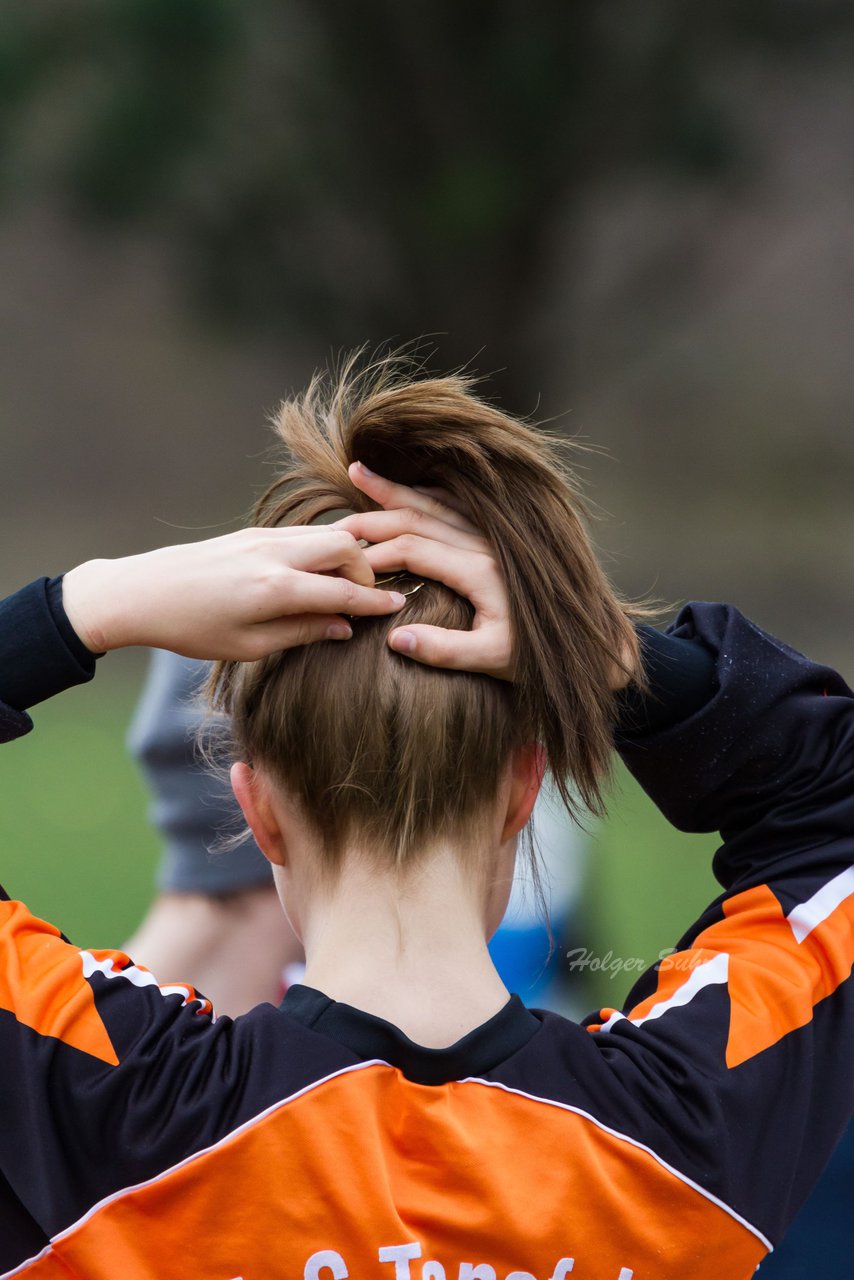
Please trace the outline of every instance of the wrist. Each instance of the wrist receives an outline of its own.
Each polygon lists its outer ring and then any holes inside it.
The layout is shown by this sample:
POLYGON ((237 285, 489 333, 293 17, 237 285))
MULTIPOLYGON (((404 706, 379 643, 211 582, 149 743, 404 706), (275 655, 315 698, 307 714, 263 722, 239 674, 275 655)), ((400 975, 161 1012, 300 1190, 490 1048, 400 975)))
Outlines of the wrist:
POLYGON ((62 583, 62 604, 71 627, 88 650, 97 655, 130 643, 122 637, 119 623, 121 616, 115 571, 116 561, 100 559, 86 562, 65 574, 62 583))

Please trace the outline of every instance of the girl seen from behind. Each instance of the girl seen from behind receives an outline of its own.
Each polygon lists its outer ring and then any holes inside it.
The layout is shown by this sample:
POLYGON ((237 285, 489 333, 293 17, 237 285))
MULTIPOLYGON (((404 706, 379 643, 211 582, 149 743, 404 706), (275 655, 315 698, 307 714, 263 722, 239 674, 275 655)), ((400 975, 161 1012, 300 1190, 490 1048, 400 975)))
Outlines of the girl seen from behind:
POLYGON ((556 443, 479 399, 465 378, 420 379, 384 361, 363 373, 353 364, 281 407, 277 427, 290 459, 255 511, 255 532, 124 560, 91 562, 0 603, 0 729, 7 740, 27 730, 25 708, 93 672, 93 651, 141 642, 218 661, 210 692, 233 726, 233 786, 306 952, 306 982, 231 1022, 187 986, 162 986, 121 953, 81 951, 15 901, 0 901, 0 1044, 7 1067, 0 1130, 2 1262, 32 1277, 174 1274, 220 1277, 384 1277, 405 1280, 711 1280, 750 1276, 804 1201, 851 1112, 854 798, 854 701, 842 679, 774 640, 727 605, 689 604, 665 635, 640 623, 613 592, 594 556, 556 443), (714 869, 723 890, 668 957, 639 980, 621 1009, 600 1010, 581 1024, 529 1009, 501 985, 486 945, 506 906, 518 844, 546 768, 569 805, 599 809, 615 741, 629 769, 680 829, 723 831, 714 869))

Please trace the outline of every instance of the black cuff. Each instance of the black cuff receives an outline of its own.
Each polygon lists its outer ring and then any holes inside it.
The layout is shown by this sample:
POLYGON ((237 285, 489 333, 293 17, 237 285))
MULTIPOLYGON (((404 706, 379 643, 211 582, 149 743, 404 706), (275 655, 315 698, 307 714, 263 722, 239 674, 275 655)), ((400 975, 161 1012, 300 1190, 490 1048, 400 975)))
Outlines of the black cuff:
POLYGON ((72 655, 84 669, 89 670, 92 658, 104 657, 103 652, 93 654, 83 642, 71 624, 63 604, 63 575, 49 579, 47 586, 47 603, 57 629, 72 655))
POLYGON ((96 656, 88 650, 74 631, 62 606, 61 593, 61 578, 41 578, 0 603, 0 701, 18 711, 23 711, 72 686, 91 680, 95 672, 96 656))
POLYGON ((710 701, 717 689, 715 656, 701 641, 662 633, 649 626, 639 624, 637 631, 641 643, 642 659, 649 687, 646 694, 632 684, 622 692, 618 701, 618 722, 615 736, 617 744, 662 731, 688 719, 710 701))

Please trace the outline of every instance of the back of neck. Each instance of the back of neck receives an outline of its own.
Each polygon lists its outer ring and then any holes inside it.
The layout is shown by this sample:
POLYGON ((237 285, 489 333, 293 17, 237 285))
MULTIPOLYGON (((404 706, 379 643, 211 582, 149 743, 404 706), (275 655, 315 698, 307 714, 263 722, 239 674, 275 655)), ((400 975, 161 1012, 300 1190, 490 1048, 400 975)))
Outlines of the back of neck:
POLYGON ((331 997, 392 1022, 416 1043, 435 1048, 445 1048, 493 1016, 510 997, 491 961, 487 946, 486 908, 475 886, 467 880, 451 851, 440 852, 404 878, 393 872, 380 873, 355 860, 348 861, 334 887, 308 909, 303 925, 306 954, 305 982, 331 997))

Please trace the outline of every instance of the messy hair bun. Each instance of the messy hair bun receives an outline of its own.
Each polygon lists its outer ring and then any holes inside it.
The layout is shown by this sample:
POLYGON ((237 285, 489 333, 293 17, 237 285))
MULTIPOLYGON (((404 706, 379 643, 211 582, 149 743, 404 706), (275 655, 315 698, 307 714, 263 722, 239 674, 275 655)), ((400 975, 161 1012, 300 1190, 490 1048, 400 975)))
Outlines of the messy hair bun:
POLYGON ((304 394, 282 403, 274 424, 287 456, 281 471, 256 505, 253 521, 262 526, 311 523, 332 512, 373 510, 377 506, 351 483, 346 469, 353 460, 400 484, 441 486, 470 514, 499 559, 509 595, 515 676, 511 688, 487 677, 426 669, 390 651, 384 641, 390 627, 423 620, 459 628, 471 625, 472 608, 439 584, 427 584, 394 618, 362 619, 347 645, 315 645, 250 664, 221 663, 212 678, 216 699, 233 716, 238 748, 251 758, 258 756, 280 773, 333 847, 357 827, 401 853, 440 828, 451 829, 496 787, 512 744, 537 739, 565 803, 598 811, 611 756, 614 708, 613 677, 631 640, 630 609, 616 596, 592 550, 576 482, 566 460, 574 446, 508 415, 478 396, 473 378, 459 374, 443 377, 418 376, 407 362, 392 356, 366 365, 356 355, 336 373, 317 374, 304 394), (331 744, 321 742, 325 702, 336 704, 326 732, 347 739, 338 762, 330 760, 331 744), (448 768, 429 758, 421 716, 434 727, 429 752, 441 754, 448 768), (359 672, 375 694, 367 702, 358 690, 359 672), (493 766, 483 737, 488 731, 496 740, 493 766), (348 727, 348 697, 357 707, 348 727))

